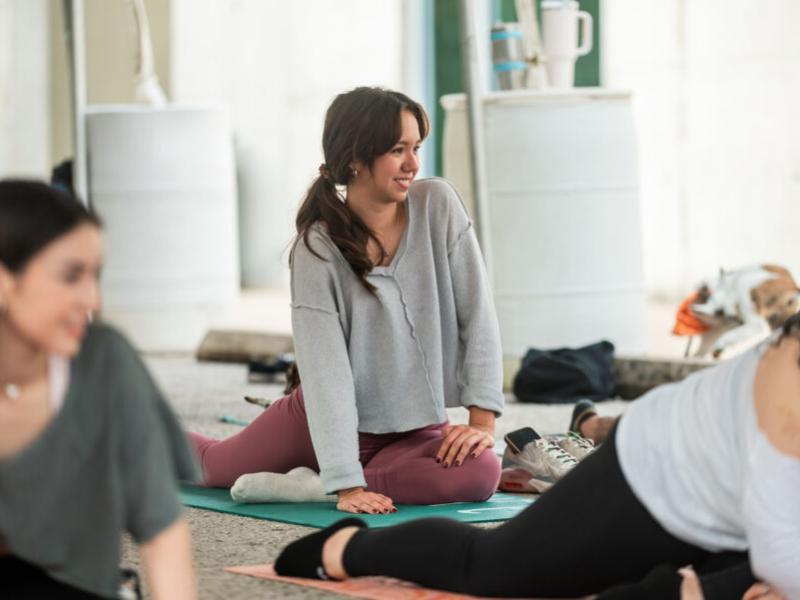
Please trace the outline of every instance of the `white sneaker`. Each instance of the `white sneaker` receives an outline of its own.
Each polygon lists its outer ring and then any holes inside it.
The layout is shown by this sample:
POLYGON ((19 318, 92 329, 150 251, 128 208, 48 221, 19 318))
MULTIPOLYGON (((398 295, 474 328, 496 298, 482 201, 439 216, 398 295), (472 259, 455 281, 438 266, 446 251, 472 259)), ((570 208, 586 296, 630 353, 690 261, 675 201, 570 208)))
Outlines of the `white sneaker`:
POLYGON ((580 461, 593 452, 596 448, 593 442, 588 439, 570 432, 566 437, 561 437, 556 440, 556 443, 564 450, 580 461))
POLYGON ((543 438, 539 438, 527 443, 519 453, 514 453, 509 446, 505 449, 502 464, 503 468, 499 489, 503 491, 540 493, 545 491, 574 467, 578 464, 578 460, 552 441, 543 438))

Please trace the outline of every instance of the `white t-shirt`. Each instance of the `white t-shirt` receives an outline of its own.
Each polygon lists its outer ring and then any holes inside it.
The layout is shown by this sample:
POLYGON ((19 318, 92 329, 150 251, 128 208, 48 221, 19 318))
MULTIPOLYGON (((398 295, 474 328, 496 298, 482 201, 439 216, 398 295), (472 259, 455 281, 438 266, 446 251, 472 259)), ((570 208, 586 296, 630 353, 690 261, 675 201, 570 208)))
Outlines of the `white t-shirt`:
POLYGON ((680 382, 656 388, 632 404, 620 421, 616 439, 620 466, 635 495, 662 526, 677 538, 713 552, 728 550, 749 551, 754 572, 791 598, 800 598, 800 459, 782 454, 772 446, 757 425, 753 399, 754 376, 760 357, 769 341, 713 368, 696 373, 680 382))

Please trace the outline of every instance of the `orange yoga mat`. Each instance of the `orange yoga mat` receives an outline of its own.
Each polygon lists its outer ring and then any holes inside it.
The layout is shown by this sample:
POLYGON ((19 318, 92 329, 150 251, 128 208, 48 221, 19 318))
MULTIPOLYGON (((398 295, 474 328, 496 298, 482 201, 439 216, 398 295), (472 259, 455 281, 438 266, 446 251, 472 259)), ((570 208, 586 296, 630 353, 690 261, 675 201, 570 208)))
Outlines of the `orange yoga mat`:
POLYGON ((224 570, 234 573, 324 590, 343 595, 376 600, 441 600, 474 599, 478 600, 483 597, 466 595, 421 587, 412 583, 396 579, 384 577, 360 577, 338 582, 317 580, 280 576, 276 574, 271 564, 246 566, 228 567, 224 570))
POLYGON ((424 588, 411 583, 391 578, 377 577, 359 577, 340 582, 317 580, 280 576, 276 574, 271 564, 246 566, 228 567, 224 570, 234 573, 324 590, 353 597, 380 600, 448 600, 478 598, 474 596, 461 595, 449 592, 424 588))

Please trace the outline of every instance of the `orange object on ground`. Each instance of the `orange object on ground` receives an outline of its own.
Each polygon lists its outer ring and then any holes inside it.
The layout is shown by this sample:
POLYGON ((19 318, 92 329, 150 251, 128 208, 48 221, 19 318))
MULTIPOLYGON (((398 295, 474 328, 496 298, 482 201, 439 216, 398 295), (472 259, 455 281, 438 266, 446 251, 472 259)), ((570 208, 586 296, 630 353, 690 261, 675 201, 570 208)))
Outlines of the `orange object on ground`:
POLYGON ((673 335, 684 336, 691 336, 698 335, 710 329, 710 326, 704 323, 697 318, 692 311, 691 305, 697 301, 699 297, 698 292, 693 292, 679 306, 676 316, 676 321, 672 331, 673 335))
POLYGON ((328 581, 279 576, 274 571, 271 564, 260 565, 229 567, 224 568, 228 572, 250 576, 324 590, 347 596, 377 600, 445 600, 472 599, 477 597, 420 587, 414 584, 396 579, 381 577, 361 577, 349 579, 345 581, 328 581))
MULTIPOLYGON (((276 574, 271 564, 226 567, 224 571, 270 580, 276 581, 333 592, 341 595, 374 600, 480 600, 484 598, 422 587, 412 583, 388 577, 358 577, 349 579, 345 581, 329 581, 280 576, 276 574)), ((590 600, 590 596, 582 600, 590 600)))

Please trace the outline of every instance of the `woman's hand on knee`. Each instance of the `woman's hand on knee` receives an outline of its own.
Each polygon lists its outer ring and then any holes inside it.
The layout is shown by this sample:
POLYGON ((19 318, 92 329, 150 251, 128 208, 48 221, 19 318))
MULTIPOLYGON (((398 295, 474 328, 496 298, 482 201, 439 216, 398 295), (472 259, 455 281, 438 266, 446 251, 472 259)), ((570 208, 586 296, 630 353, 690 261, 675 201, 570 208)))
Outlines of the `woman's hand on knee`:
POLYGON ((341 511, 354 513, 377 514, 381 513, 386 514, 397 511, 392 501, 389 497, 376 493, 368 491, 360 487, 337 491, 339 499, 337 505, 337 509, 341 511))
POLYGON ((494 446, 494 438, 493 433, 474 425, 453 425, 444 427, 442 431, 444 439, 436 455, 436 460, 446 467, 453 465, 458 466, 462 465, 469 455, 477 459, 486 449, 494 446))

